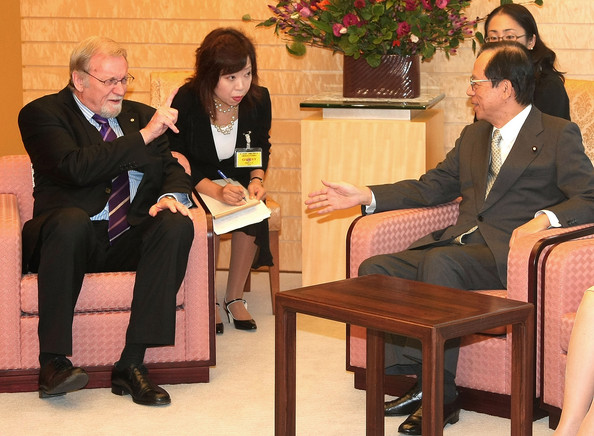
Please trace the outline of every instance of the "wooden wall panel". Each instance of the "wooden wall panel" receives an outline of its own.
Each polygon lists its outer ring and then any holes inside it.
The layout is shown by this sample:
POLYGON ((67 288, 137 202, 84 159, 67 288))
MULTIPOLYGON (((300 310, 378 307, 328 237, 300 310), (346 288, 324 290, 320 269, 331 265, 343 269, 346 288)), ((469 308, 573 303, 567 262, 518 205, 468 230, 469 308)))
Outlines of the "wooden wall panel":
MULTIPOLYGON (((340 89, 342 82, 342 57, 321 49, 309 49, 305 57, 297 58, 286 53, 283 39, 276 37, 271 29, 255 28, 255 24, 242 22, 241 17, 248 12, 253 18, 266 19, 269 15, 266 0, 177 0, 139 0, 131 2, 108 0, 97 2, 74 0, 20 0, 23 103, 60 89, 67 83, 69 53, 76 42, 92 34, 103 34, 124 43, 129 51, 130 72, 137 78, 129 93, 128 98, 149 103, 150 71, 192 69, 195 49, 206 33, 218 26, 235 26, 247 33, 257 45, 261 84, 269 88, 272 96, 274 120, 271 133, 273 152, 267 182, 268 188, 283 208, 283 228, 281 236, 281 270, 298 272, 301 268, 301 213, 305 193, 300 193, 300 120, 311 115, 311 110, 300 110, 299 103, 307 97, 334 87, 340 89)), ((567 72, 568 77, 594 79, 594 50, 591 45, 594 38, 594 2, 581 0, 544 0, 544 7, 530 6, 536 18, 544 40, 558 53, 560 68, 567 72)), ((446 94, 445 100, 439 104, 445 115, 444 149, 451 148, 462 127, 473 119, 473 114, 466 96, 467 82, 475 55, 468 42, 449 60, 441 53, 420 67, 424 84, 439 86, 446 94)), ((499 4, 499 0, 474 0, 468 16, 482 16, 499 4)))

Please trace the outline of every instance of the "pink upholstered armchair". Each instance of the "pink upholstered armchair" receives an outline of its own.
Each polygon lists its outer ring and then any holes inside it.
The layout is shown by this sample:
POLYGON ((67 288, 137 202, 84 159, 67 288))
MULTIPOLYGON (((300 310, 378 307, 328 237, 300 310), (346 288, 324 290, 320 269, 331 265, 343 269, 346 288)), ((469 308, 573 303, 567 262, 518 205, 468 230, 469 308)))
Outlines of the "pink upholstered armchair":
POLYGON ((563 400, 567 351, 577 309, 586 289, 594 285, 594 228, 587 228, 580 231, 570 233, 562 236, 570 241, 564 241, 554 237, 554 246, 549 252, 545 262, 542 274, 543 292, 543 353, 542 377, 543 377, 542 407, 549 412, 549 428, 556 428, 559 421, 563 400))
MULTIPOLYGON (((32 215, 33 206, 31 165, 27 155, 0 157, 0 247, 2 254, 0 261, 0 274, 3 282, 0 290, 0 392, 37 390, 38 364, 38 349, 37 328, 38 318, 36 274, 22 274, 21 235, 22 226, 32 215)), ((191 210, 194 216, 195 236, 191 250, 186 276, 177 296, 177 318, 175 346, 149 349, 145 357, 155 383, 207 382, 209 378, 209 367, 215 363, 214 316, 214 271, 211 227, 202 208, 195 208, 191 210)), ((100 387, 109 386, 111 366, 118 358, 124 343, 135 276, 134 272, 86 274, 74 316, 73 363, 89 370, 90 380, 88 387, 100 387)))
MULTIPOLYGON (((568 242, 553 241, 556 245, 547 258, 544 270, 544 310, 543 321, 544 325, 543 366, 543 389, 542 398, 543 406, 549 413, 549 425, 552 429, 557 426, 563 402, 567 350, 577 308, 586 289, 594 285, 594 239, 588 239, 594 237, 582 231, 564 237, 575 239, 568 242)), ((566 79, 565 85, 570 101, 571 117, 580 127, 586 152, 594 160, 594 81, 566 79)))
MULTIPOLYGON (((462 338, 456 382, 460 389, 461 406, 465 409, 502 416, 509 416, 509 406, 511 359, 511 329, 502 335, 477 334, 462 338)), ((354 221, 347 236, 347 270, 350 277, 356 277, 359 263, 373 255, 401 251, 418 238, 455 222, 458 212, 458 201, 434 207, 385 212, 361 217, 354 221)), ((476 291, 522 301, 536 302, 539 308, 542 299, 533 297, 532 292, 540 293, 536 273, 529 274, 529 265, 538 266, 543 256, 539 257, 537 241, 546 235, 562 233, 568 229, 555 229, 525 237, 518 241, 510 252, 508 260, 508 290, 476 291)), ((364 388, 365 349, 365 330, 357 326, 349 326, 347 350, 347 367, 355 372, 355 386, 364 388)), ((391 385, 395 378, 388 378, 387 391, 399 395, 405 386, 391 385)), ((535 399, 541 396, 540 371, 536 371, 535 399)), ((540 339, 537 343, 536 368, 540 368, 540 339)), ((537 337, 540 338, 540 317, 537 317, 537 337)), ((542 416, 537 410, 534 416, 542 416)))

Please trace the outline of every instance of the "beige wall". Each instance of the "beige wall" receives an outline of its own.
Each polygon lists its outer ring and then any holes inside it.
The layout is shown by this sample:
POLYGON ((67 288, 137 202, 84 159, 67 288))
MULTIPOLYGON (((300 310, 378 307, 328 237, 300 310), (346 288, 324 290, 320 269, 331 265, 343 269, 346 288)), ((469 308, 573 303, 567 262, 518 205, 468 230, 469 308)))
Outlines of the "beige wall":
MULTIPOLYGON (((23 101, 27 102, 42 95, 59 90, 67 83, 67 57, 75 42, 91 34, 103 34, 124 43, 129 50, 130 72, 137 77, 128 98, 149 102, 149 75, 152 70, 192 69, 195 48, 208 31, 219 26, 235 26, 246 32, 257 43, 262 84, 271 90, 274 118, 272 132, 273 154, 266 184, 283 209, 283 228, 281 236, 281 270, 298 272, 301 268, 300 212, 304 201, 300 188, 300 120, 311 113, 298 108, 300 101, 323 90, 327 85, 341 85, 342 58, 324 50, 312 48, 304 58, 296 58, 287 54, 282 40, 274 36, 271 29, 256 29, 253 23, 243 23, 240 18, 248 12, 255 18, 268 18, 267 0, 140 0, 124 2, 120 0, 89 1, 71 0, 20 0, 21 14, 23 101)), ((545 0, 544 8, 531 7, 537 19, 543 38, 558 54, 561 68, 571 77, 594 79, 594 50, 591 45, 594 38, 594 2, 581 0, 545 0)), ((471 121, 472 113, 465 96, 467 81, 474 57, 470 44, 466 44, 449 62, 441 53, 422 67, 424 81, 438 84, 446 94, 446 100, 440 104, 445 112, 446 131, 444 148, 451 147, 462 126, 471 121)), ((499 4, 499 0, 475 0, 470 11, 471 16, 482 16, 499 4)), ((2 119, 17 119, 13 113, 2 119)))
POLYGON ((20 24, 20 0, 4 0, 2 10, 2 26, 0 26, 0 49, 3 56, 3 63, 0 84, 0 93, 4 102, 0 105, 0 120, 2 120, 2 145, 0 149, 0 155, 17 154, 24 154, 24 148, 21 141, 17 123, 18 112, 22 105, 22 70, 20 24))

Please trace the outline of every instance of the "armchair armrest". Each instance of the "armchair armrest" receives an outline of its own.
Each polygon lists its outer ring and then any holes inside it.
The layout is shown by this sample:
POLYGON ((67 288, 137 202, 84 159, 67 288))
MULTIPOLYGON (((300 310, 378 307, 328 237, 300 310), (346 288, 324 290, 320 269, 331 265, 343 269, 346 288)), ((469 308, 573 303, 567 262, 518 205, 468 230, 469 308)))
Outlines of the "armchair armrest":
POLYGON ((0 246, 2 253, 0 260, 0 277, 2 277, 2 284, 0 288, 0 350, 3 350, 0 362, 0 368, 16 368, 19 364, 18 360, 20 355, 19 347, 20 292, 20 287, 22 272, 22 247, 21 220, 18 205, 17 196, 13 194, 0 194, 0 246))
POLYGON ((511 248, 508 257, 508 298, 533 302, 537 291, 540 292, 540 278, 543 264, 546 260, 549 251, 556 245, 570 240, 587 237, 594 237, 594 224, 586 224, 569 228, 556 228, 550 229, 520 238, 511 248))
POLYGON ((187 334, 194 336, 203 335, 203 341, 189 341, 187 352, 188 358, 196 360, 206 360, 205 355, 210 356, 210 363, 214 364, 214 305, 215 301, 214 288, 215 273, 214 252, 214 240, 212 226, 212 218, 210 214, 205 212, 204 208, 200 206, 189 209, 193 218, 194 230, 194 240, 189 254, 187 270, 184 281, 185 296, 187 316, 186 318, 187 334), (208 350, 198 348, 209 344, 213 345, 208 350))
MULTIPOLYGON (((559 321, 565 314, 576 312, 586 289, 594 285, 594 270, 592 266, 594 262, 594 231, 586 238, 570 240, 555 246, 547 259, 544 274, 546 284, 544 297, 546 302, 545 313, 555 312, 559 321)), ((546 322, 551 318, 547 314, 546 322)))
POLYGON ((347 235, 347 273, 349 277, 357 277, 358 268, 362 261, 374 255, 398 252, 404 250, 414 241, 434 231, 448 226, 454 223, 458 215, 459 200, 432 207, 396 210, 358 217, 350 226, 347 235))

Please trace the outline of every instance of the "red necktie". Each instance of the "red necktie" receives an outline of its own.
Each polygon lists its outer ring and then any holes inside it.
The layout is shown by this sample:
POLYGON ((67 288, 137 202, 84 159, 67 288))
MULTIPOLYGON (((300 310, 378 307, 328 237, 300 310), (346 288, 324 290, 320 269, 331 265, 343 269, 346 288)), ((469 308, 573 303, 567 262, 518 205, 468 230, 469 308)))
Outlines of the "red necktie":
MULTIPOLYGON (((130 227, 126 218, 130 204, 130 188, 127 170, 112 180, 112 191, 108 200, 109 216, 108 232, 110 244, 119 236, 130 227)), ((100 132, 104 141, 109 142, 115 140, 117 136, 110 126, 107 119, 96 114, 92 116, 96 122, 100 124, 100 132)))

